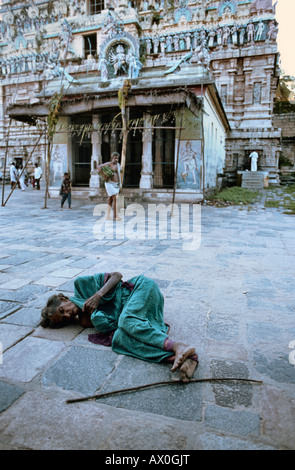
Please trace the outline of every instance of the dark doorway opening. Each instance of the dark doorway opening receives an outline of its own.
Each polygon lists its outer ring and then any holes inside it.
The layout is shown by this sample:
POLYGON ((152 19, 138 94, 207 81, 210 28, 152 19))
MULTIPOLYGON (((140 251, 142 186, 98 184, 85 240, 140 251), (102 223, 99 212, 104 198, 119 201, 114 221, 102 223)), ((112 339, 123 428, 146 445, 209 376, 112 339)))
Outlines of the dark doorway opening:
MULTIPOLYGON (((154 182, 153 186, 156 188, 173 188, 174 183, 175 139, 175 129, 170 129, 160 128, 154 130, 153 147, 153 164, 154 182)), ((173 121, 163 123, 159 119, 155 126, 164 127, 171 127, 175 125, 173 121)))
MULTIPOLYGON (((141 173, 142 157, 142 133, 138 130, 130 130, 128 136, 124 178, 123 187, 139 187, 141 173)), ((117 151, 121 156, 122 147, 121 130, 110 130, 103 132, 102 139, 102 162, 104 163, 110 161, 112 152, 117 151)), ((103 123, 110 123, 112 119, 112 116, 107 116, 103 119, 103 123)))
POLYGON ((97 35, 95 34, 91 34, 89 35, 85 35, 84 38, 84 58, 87 59, 88 55, 95 56, 97 53, 97 35))
MULTIPOLYGON (((82 132, 74 136, 73 141, 73 146, 72 150, 73 160, 72 181, 74 186, 89 186, 90 173, 91 169, 91 157, 92 153, 91 132, 83 132, 82 132)), ((72 121, 73 124, 79 124, 83 130, 83 126, 91 125, 92 121, 92 116, 86 116, 79 118, 73 118, 72 121)))

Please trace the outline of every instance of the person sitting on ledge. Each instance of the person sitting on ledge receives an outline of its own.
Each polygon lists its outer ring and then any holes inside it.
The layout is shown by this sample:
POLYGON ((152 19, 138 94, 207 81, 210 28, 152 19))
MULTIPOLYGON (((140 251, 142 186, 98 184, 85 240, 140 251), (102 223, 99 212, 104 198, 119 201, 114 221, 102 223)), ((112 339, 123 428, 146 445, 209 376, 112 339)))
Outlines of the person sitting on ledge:
POLYGON ((74 282, 74 295, 70 298, 61 293, 50 297, 42 311, 40 326, 45 327, 58 328, 77 321, 85 328, 95 327, 99 333, 95 335, 89 335, 90 341, 111 346, 113 351, 119 354, 129 355, 139 359, 157 363, 164 361, 172 363, 172 373, 179 368, 181 380, 186 383, 191 379, 198 364, 198 359, 195 348, 181 342, 173 341, 168 336, 169 326, 164 323, 163 316, 164 298, 156 282, 142 275, 135 276, 126 282, 122 282, 122 275, 116 271, 112 273, 101 273, 90 276, 80 276, 74 282), (108 342, 98 342, 101 337, 110 341, 108 342))

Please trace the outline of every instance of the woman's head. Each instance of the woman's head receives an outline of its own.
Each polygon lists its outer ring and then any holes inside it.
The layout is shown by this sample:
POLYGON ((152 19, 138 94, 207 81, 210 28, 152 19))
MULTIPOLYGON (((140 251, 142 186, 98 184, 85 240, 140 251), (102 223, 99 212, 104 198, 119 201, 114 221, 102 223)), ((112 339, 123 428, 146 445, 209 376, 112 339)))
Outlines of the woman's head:
POLYGON ((48 300, 46 306, 42 309, 41 316, 40 326, 44 327, 59 328, 73 322, 74 318, 76 317, 79 312, 79 308, 72 302, 70 301, 68 297, 61 293, 56 295, 52 295, 48 300))

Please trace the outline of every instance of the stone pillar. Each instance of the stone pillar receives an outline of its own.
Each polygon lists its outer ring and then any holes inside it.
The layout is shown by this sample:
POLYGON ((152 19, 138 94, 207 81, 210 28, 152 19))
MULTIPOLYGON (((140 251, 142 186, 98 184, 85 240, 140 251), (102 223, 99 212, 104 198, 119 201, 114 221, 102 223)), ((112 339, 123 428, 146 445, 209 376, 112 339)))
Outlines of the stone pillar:
POLYGON ((89 187, 94 188, 100 188, 100 180, 98 170, 98 165, 102 163, 101 150, 101 131, 99 130, 100 118, 97 114, 92 116, 93 131, 91 136, 92 150, 91 163, 91 167, 89 187))
POLYGON ((142 150, 143 148, 142 159, 142 164, 141 177, 139 187, 146 189, 152 188, 153 184, 153 176, 152 153, 152 136, 151 121, 151 117, 150 113, 144 113, 143 118, 144 124, 143 139, 143 143, 142 150))

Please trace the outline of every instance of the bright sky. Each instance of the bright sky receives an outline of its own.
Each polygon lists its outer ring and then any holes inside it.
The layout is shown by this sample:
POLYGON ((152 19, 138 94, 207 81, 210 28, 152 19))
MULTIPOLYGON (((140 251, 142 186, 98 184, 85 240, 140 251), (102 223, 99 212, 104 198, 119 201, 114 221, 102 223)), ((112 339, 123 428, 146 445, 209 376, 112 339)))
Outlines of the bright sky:
MULTIPOLYGON (((276 11, 276 18, 279 24, 279 31, 277 39, 278 45, 278 49, 281 55, 280 57, 282 70, 291 75, 295 76, 295 21, 294 23, 295 15, 295 0, 277 0, 276 11)), ((276 0, 273 0, 273 4, 274 4, 276 0)))

